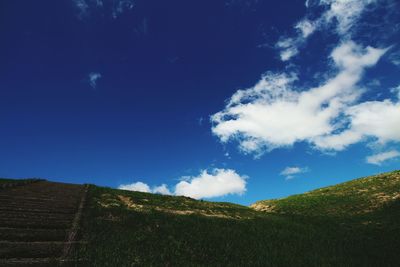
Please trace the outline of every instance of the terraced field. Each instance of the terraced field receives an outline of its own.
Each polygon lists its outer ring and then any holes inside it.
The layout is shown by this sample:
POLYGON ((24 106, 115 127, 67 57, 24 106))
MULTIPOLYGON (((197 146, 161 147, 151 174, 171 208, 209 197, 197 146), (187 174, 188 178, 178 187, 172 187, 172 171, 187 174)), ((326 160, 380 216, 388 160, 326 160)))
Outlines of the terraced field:
MULTIPOLYGON (((83 242, 76 241, 79 237, 79 222, 87 188, 81 185, 77 185, 47 182, 48 181, 34 181, 29 183, 21 183, 10 187, 0 188, 0 265, 5 267, 12 266, 20 267, 27 266, 76 266, 76 259, 74 251, 85 245, 83 242)), ((3 180, 3 185, 7 182, 3 180)))

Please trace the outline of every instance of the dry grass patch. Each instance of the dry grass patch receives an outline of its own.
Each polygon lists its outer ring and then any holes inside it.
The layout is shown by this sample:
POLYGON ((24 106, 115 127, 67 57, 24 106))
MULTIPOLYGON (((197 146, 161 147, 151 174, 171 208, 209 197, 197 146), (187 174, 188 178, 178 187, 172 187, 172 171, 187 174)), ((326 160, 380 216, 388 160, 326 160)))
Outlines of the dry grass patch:
POLYGON ((142 211, 144 207, 144 206, 139 204, 135 204, 130 197, 125 196, 121 195, 117 195, 118 199, 125 205, 130 209, 139 210, 137 211, 142 211))
MULTIPOLYGON (((96 203, 103 208, 124 207, 130 210, 141 212, 148 212, 155 211, 172 214, 185 216, 192 215, 198 215, 207 217, 211 217, 229 219, 247 219, 252 216, 242 216, 239 214, 230 213, 225 210, 230 208, 230 206, 224 203, 217 203, 199 202, 189 199, 184 199, 180 202, 178 207, 175 209, 173 203, 163 203, 163 205, 156 205, 146 198, 140 198, 136 200, 132 197, 127 195, 105 193, 101 194, 100 198, 96 198, 96 203), (192 206, 194 201, 197 203, 197 207, 192 206)), ((107 218, 102 219, 115 220, 115 218, 107 218)))

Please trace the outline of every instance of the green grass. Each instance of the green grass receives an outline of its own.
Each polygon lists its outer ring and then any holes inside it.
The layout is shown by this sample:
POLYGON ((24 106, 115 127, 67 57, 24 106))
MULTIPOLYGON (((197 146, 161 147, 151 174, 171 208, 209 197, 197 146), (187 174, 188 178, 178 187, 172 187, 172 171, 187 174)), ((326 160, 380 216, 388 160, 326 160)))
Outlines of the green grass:
POLYGON ((374 176, 357 179, 337 185, 319 189, 309 192, 280 199, 259 201, 251 206, 262 211, 263 207, 270 211, 277 213, 285 213, 296 214, 306 216, 324 216, 335 217, 339 219, 353 218, 358 218, 362 219, 366 216, 370 216, 378 212, 382 209, 390 208, 390 205, 400 200, 400 170, 388 173, 384 173, 374 176))
POLYGON ((257 211, 248 207, 227 203, 216 203, 181 197, 165 196, 90 186, 88 204, 83 222, 83 238, 89 241, 89 245, 85 251, 81 251, 81 257, 87 258, 92 266, 398 266, 400 259, 398 248, 400 247, 400 202, 396 197, 400 190, 399 171, 356 180, 350 182, 279 200, 261 201, 258 205, 274 205, 273 212, 257 211), (386 201, 377 201, 381 195, 386 201), (387 201, 386 195, 393 197, 387 201))

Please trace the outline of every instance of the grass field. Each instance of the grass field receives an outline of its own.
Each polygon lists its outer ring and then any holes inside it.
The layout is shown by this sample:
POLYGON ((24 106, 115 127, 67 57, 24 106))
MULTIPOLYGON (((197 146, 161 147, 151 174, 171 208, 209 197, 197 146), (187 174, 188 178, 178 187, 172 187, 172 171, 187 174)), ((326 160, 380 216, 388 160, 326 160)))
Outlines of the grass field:
POLYGON ((251 208, 233 204, 199 201, 184 197, 165 196, 90 186, 88 204, 83 222, 84 239, 89 240, 89 247, 79 255, 88 259, 92 266, 398 266, 400 259, 400 171, 355 180, 342 184, 283 199, 256 202, 251 208))

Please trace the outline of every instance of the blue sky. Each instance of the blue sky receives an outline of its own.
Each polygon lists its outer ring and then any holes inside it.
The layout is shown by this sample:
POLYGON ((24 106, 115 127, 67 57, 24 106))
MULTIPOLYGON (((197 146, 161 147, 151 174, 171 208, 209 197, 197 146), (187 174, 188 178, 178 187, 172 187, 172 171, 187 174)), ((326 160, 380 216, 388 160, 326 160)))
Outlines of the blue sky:
POLYGON ((0 2, 0 126, 0 177, 41 177, 56 181, 76 183, 93 183, 98 185, 248 204, 257 200, 282 197, 368 175, 400 168, 400 2, 393 0, 294 0, 290 1, 238 0, 213 1, 95 0, 32 1, 15 0, 0 2))

